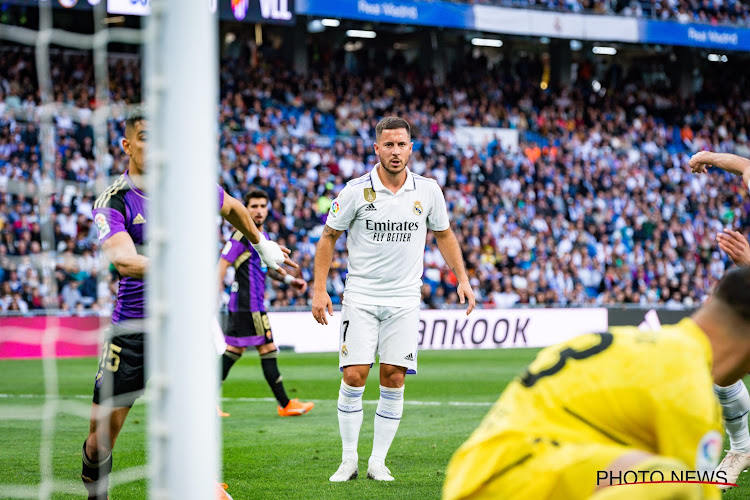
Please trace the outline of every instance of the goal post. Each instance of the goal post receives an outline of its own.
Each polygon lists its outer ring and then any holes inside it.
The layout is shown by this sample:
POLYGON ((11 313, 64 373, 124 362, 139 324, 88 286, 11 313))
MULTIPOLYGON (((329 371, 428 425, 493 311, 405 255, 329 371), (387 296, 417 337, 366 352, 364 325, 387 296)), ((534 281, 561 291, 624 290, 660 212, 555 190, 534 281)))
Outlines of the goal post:
POLYGON ((150 16, 146 19, 145 70, 147 113, 149 117, 147 184, 150 195, 149 234, 150 271, 148 277, 148 357, 153 399, 149 419, 149 439, 150 497, 154 499, 209 499, 213 496, 218 472, 218 420, 215 408, 218 390, 218 364, 209 333, 217 292, 215 269, 217 241, 217 209, 216 166, 218 162, 217 131, 218 61, 217 20, 210 10, 208 0, 191 0, 177 3, 165 0, 152 0, 150 16))

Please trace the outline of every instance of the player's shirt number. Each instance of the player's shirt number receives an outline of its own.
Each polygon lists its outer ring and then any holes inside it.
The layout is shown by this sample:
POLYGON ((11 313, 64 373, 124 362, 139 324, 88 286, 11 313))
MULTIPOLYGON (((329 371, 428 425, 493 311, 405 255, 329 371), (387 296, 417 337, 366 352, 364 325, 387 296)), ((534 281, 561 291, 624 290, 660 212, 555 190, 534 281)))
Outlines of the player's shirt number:
POLYGON ((342 322, 343 336, 343 340, 345 343, 346 339, 346 336, 349 324, 349 320, 346 320, 342 322))
POLYGON ((123 348, 109 342, 105 342, 102 349, 102 359, 100 365, 100 369, 106 368, 108 371, 115 372, 118 370, 120 362, 120 358, 119 354, 123 348))
POLYGON ((576 348, 568 346, 559 351, 557 358, 553 363, 549 364, 542 368, 535 366, 537 360, 530 365, 520 377, 520 383, 525 387, 530 388, 542 378, 554 375, 564 368, 569 359, 576 360, 583 360, 602 352, 611 346, 613 342, 613 335, 610 333, 602 333, 578 338, 585 342, 589 345, 582 348, 576 348), (594 342, 591 346, 591 339, 593 336, 594 342))

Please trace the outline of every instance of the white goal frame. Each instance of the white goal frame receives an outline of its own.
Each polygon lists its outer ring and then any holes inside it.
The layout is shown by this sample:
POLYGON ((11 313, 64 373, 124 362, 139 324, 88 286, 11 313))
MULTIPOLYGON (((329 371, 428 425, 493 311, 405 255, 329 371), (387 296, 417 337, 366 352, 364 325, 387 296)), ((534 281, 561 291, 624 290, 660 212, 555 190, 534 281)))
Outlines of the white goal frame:
POLYGON ((146 19, 145 62, 145 90, 149 128, 148 191, 151 195, 148 238, 150 255, 147 298, 148 315, 148 370, 153 397, 149 418, 149 441, 150 499, 214 499, 218 470, 219 428, 216 407, 218 388, 218 363, 209 332, 217 293, 215 266, 217 246, 217 219, 216 176, 218 160, 217 131, 218 64, 217 21, 206 0, 169 1, 152 0, 150 16, 146 19))

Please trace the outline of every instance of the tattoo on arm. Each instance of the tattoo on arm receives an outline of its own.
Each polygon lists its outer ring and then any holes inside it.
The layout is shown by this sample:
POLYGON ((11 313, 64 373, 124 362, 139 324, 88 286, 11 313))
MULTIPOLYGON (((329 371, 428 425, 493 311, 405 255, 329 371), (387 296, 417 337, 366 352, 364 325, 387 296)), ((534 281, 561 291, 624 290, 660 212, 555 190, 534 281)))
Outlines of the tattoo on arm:
POLYGON ((339 237, 342 232, 343 231, 336 230, 326 225, 325 224, 323 231, 323 236, 325 236, 329 238, 336 239, 339 237))

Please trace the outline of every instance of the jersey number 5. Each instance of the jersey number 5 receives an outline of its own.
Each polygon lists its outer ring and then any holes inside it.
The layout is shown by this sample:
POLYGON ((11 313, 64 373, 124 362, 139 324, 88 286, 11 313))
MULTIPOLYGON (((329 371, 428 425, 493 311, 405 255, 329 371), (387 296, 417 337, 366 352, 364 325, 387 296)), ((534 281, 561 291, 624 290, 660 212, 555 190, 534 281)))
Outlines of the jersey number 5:
POLYGON ((528 368, 520 377, 520 381, 523 386, 530 388, 542 378, 556 374, 563 369, 568 359, 579 360, 583 360, 600 353, 610 347, 613 342, 613 335, 610 333, 595 334, 599 341, 590 347, 580 350, 571 347, 567 347, 560 351, 556 362, 550 367, 540 370, 535 373, 528 368))

